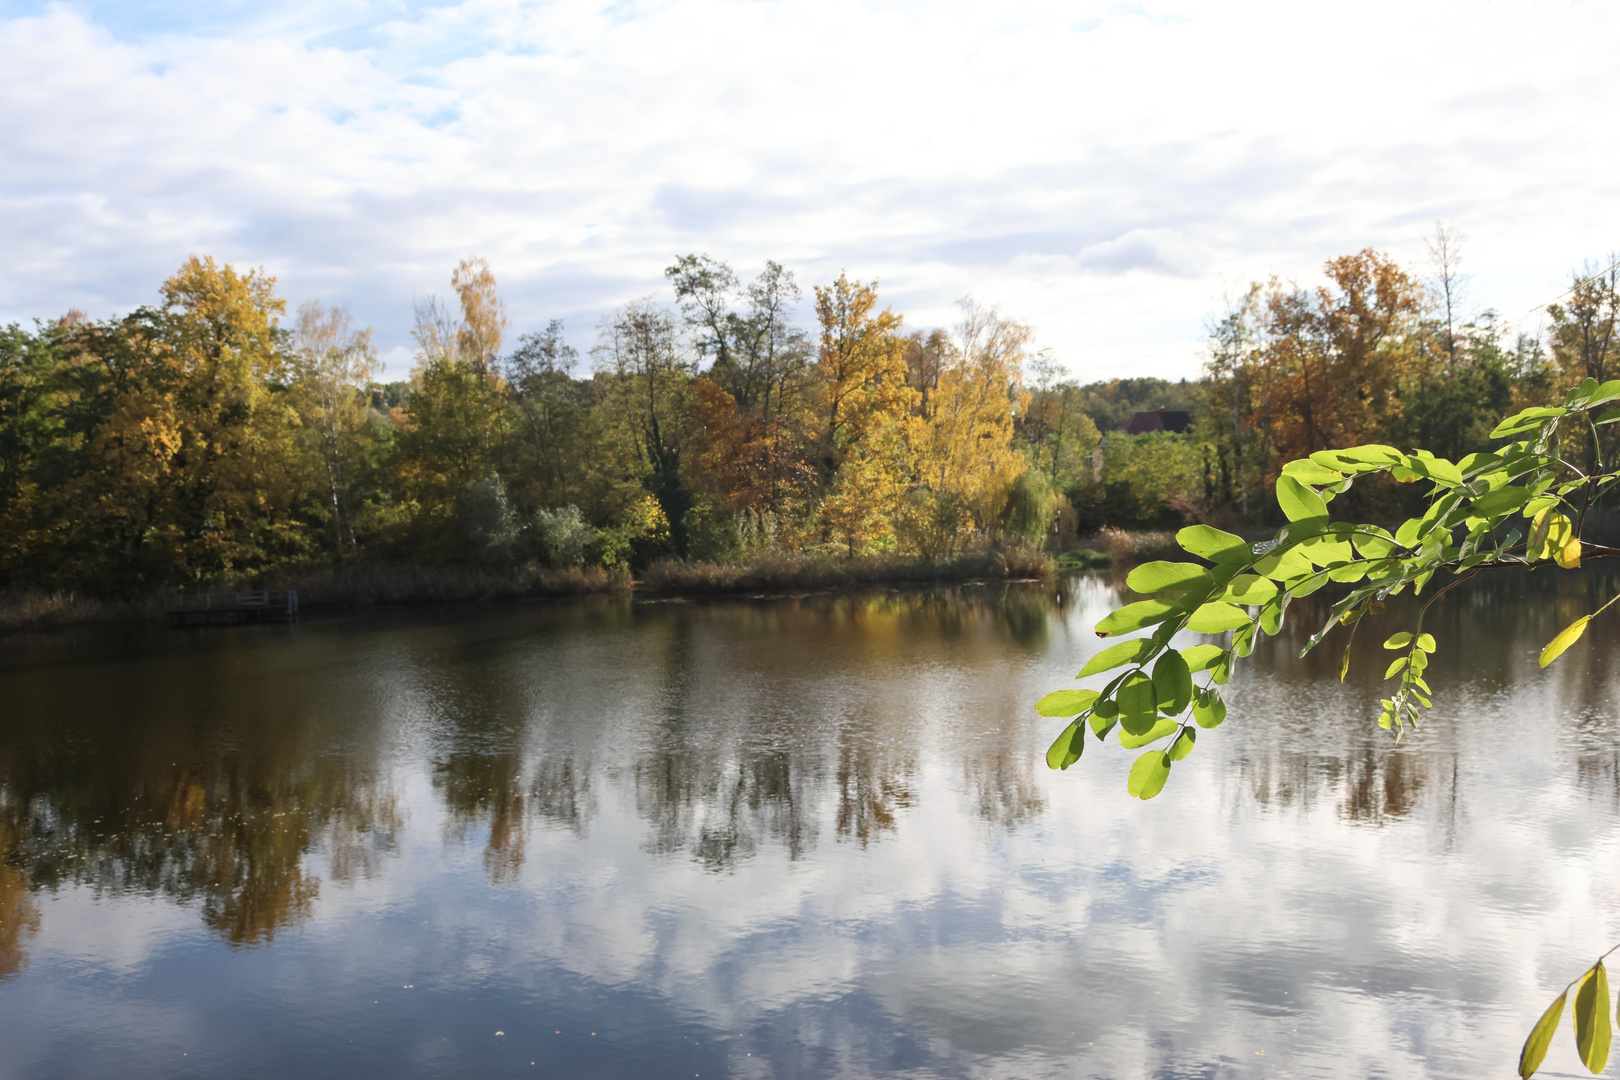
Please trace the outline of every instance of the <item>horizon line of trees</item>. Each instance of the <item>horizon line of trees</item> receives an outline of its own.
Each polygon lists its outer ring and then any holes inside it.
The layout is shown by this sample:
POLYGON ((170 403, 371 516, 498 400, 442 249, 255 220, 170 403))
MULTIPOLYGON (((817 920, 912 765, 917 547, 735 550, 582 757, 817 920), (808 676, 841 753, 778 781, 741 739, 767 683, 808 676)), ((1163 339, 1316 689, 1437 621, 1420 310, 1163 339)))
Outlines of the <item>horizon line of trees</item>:
MULTIPOLYGON (((1483 447, 1500 417, 1552 399, 1564 385, 1613 372, 1620 271, 1584 272, 1548 312, 1547 341, 1509 329, 1494 312, 1466 313, 1455 238, 1437 229, 1435 275, 1425 278, 1371 249, 1328 262, 1322 286, 1256 282, 1213 322, 1201 380, 1124 379, 1078 385, 1025 324, 965 297, 956 327, 910 331, 870 284, 846 275, 812 290, 813 329, 797 322, 803 295, 791 272, 773 261, 749 282, 708 255, 681 256, 666 271, 674 303, 637 300, 603 317, 585 371, 559 320, 508 343, 509 319, 487 262, 469 257, 452 274, 453 301, 430 297, 415 304, 415 363, 408 380, 382 384, 372 335, 341 308, 306 300, 289 320, 271 277, 194 256, 161 286, 158 304, 99 322, 81 314, 0 329, 0 584, 9 588, 76 588, 107 595, 250 578, 280 569, 336 561, 642 566, 662 556, 744 562, 772 552, 899 553, 937 562, 966 549, 1009 543, 1066 544, 1102 526, 1150 529, 1197 519, 1259 524, 1271 500, 1259 497, 1287 459, 1368 440, 1418 446, 1452 457, 1483 447), (1126 436, 1117 431, 1134 412, 1162 407, 1192 414, 1190 431, 1126 436)), ((1400 513, 1404 493, 1390 487, 1355 492, 1366 514, 1400 513)))

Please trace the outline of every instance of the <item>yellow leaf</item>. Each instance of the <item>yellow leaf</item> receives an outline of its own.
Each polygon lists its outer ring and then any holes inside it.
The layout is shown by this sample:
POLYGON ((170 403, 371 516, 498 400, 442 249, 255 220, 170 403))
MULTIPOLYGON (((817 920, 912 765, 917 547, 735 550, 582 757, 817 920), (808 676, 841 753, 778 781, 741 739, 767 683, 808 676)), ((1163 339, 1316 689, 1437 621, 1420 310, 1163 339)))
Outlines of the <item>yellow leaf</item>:
POLYGON ((1582 636, 1591 616, 1585 616, 1570 624, 1543 649, 1539 658, 1539 666, 1544 668, 1559 656, 1582 636))
POLYGON ((1555 559, 1559 566, 1566 569, 1580 568, 1582 551, 1580 541, 1572 539, 1555 555, 1555 559))
POLYGON ((1573 1009, 1576 1026, 1577 1047, 1583 1062, 1593 1074, 1600 1073, 1606 1065, 1610 1049, 1612 1030, 1609 1017, 1610 999, 1604 965, 1600 961, 1585 976, 1578 987, 1573 1009))
POLYGON ((1552 1004, 1538 1021, 1524 1044, 1519 1065, 1519 1076, 1527 1080, 1541 1065, 1560 1020, 1567 1000, 1567 989, 1552 1004))
POLYGON ((1577 544, 1576 556, 1578 565, 1578 543, 1573 536, 1573 523, 1567 515, 1555 512, 1551 506, 1544 508, 1535 515, 1527 547, 1529 556, 1535 560, 1555 558, 1563 565, 1563 553, 1572 542, 1577 544))

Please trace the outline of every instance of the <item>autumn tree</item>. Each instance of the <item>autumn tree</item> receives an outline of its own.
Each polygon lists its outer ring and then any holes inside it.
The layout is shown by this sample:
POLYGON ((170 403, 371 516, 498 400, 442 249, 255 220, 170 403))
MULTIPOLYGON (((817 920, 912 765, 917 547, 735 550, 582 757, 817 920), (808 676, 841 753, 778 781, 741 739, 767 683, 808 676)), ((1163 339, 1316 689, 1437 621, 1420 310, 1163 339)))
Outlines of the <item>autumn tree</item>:
POLYGON ((311 549, 305 512, 312 478, 295 443, 300 420, 286 386, 290 382, 276 319, 285 309, 269 276, 193 257, 162 286, 162 307, 142 310, 116 324, 87 327, 73 337, 79 364, 102 404, 101 418, 86 436, 88 467, 64 495, 82 510, 74 519, 71 545, 104 573, 130 586, 209 580, 248 573, 302 556, 311 549))
POLYGON ((688 255, 666 269, 699 353, 713 358, 712 366, 694 388, 700 443, 700 461, 722 507, 732 513, 798 517, 807 506, 814 477, 810 459, 810 349, 805 335, 791 320, 801 294, 791 272, 770 260, 755 280, 744 288, 726 263, 704 256, 688 255))
POLYGON ((1313 290, 1270 288, 1262 310, 1264 344, 1255 367, 1251 421, 1282 460, 1382 437, 1390 418, 1400 415, 1400 388, 1432 359, 1421 323, 1426 313, 1424 291, 1416 278, 1386 256, 1370 249, 1329 261, 1324 268, 1330 284, 1313 290))
MULTIPOLYGON (((936 532, 944 534, 960 506, 960 525, 988 534, 999 519, 1013 484, 1029 464, 1014 443, 1014 419, 1029 401, 1021 386, 1024 352, 1031 335, 1029 328, 967 298, 959 303, 963 316, 954 342, 942 358, 932 394, 905 425, 912 470, 920 488, 928 493, 918 508, 936 532)), ((929 545, 948 553, 955 540, 943 535, 929 545)))
POLYGON ((903 425, 918 394, 907 383, 904 343, 896 336, 902 319, 888 308, 876 313, 877 282, 866 285, 842 274, 831 286, 815 288, 820 337, 818 372, 821 378, 820 414, 825 497, 820 508, 825 529, 842 538, 850 552, 894 541, 893 526, 908 476, 903 425))
MULTIPOLYGON (((1569 384, 1588 377, 1603 382, 1620 368, 1620 324, 1620 260, 1610 259, 1604 269, 1589 265, 1574 275, 1572 285, 1560 302, 1548 304, 1552 357, 1562 381, 1569 384)), ((1597 467, 1599 444, 1576 438, 1568 448, 1588 471, 1597 467)), ((1616 444, 1615 438, 1610 435, 1601 440, 1601 449, 1612 452, 1616 444)))

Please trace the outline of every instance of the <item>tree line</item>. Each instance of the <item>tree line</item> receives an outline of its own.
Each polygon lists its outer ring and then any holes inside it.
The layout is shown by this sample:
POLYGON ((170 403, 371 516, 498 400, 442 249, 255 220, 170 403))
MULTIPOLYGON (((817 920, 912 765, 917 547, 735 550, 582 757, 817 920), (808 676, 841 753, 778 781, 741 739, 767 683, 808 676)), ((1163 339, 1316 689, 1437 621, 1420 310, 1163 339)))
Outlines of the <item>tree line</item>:
MULTIPOLYGON (((252 578, 278 569, 339 561, 637 566, 665 557, 744 563, 774 552, 851 555, 887 552, 933 561, 996 544, 1065 544, 1105 524, 1135 529, 1204 520, 1264 522, 1279 464, 1304 453, 1372 440, 1424 446, 1451 456, 1482 446, 1501 415, 1550 400, 1568 382, 1609 372, 1620 278, 1588 274, 1547 310, 1547 338, 1508 333, 1494 313, 1463 316, 1454 250, 1431 280, 1372 250, 1330 261, 1321 287, 1257 282, 1211 325, 1206 371, 1199 380, 1124 379, 1078 385, 1024 323, 967 298, 953 328, 910 330, 870 283, 844 275, 804 297, 791 271, 772 261, 749 281, 708 255, 681 256, 666 270, 671 302, 634 301, 604 316, 585 363, 556 322, 509 342, 509 320, 490 266, 474 257, 455 268, 449 302, 432 296, 414 305, 415 362, 408 379, 383 384, 372 336, 343 309, 310 299, 289 316, 271 277, 194 256, 161 286, 157 303, 99 322, 80 313, 0 330, 0 580, 9 588, 73 588, 109 595, 252 578), (1188 431, 1126 436, 1117 431, 1135 411, 1162 407, 1191 415, 1188 431)), ((1368 513, 1399 512, 1400 493, 1369 493, 1368 513)))

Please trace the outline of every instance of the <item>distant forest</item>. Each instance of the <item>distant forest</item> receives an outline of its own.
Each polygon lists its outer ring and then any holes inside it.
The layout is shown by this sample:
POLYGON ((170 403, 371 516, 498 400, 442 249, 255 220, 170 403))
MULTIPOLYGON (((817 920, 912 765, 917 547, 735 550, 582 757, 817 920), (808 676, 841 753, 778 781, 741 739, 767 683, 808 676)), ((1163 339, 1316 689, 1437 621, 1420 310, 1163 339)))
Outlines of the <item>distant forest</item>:
MULTIPOLYGON (((1000 545, 1068 546, 1103 527, 1150 530, 1194 520, 1265 524, 1271 483, 1284 461, 1321 449, 1378 441, 1452 457, 1484 447, 1497 420, 1581 380, 1614 375, 1620 273, 1584 271, 1544 314, 1544 335, 1510 332, 1493 312, 1463 315, 1454 246, 1439 232, 1434 273, 1422 275, 1371 249, 1327 262, 1322 285, 1260 281, 1211 321, 1203 376, 1196 381, 1121 379, 1077 385, 1025 324, 966 298, 953 328, 910 330, 870 284, 844 275, 804 297, 790 272, 771 261, 750 281, 709 256, 683 256, 667 269, 670 296, 631 303, 603 318, 588 359, 566 345, 560 321, 509 342, 507 313, 487 263, 468 258, 451 275, 454 299, 416 304, 416 361, 407 381, 380 383, 372 337, 343 310, 310 299, 289 318, 271 277, 194 256, 160 287, 157 304, 99 322, 80 312, 0 331, 0 586, 127 596, 167 587, 244 582, 286 568, 340 563, 644 567, 665 557, 742 565, 773 552, 843 556, 889 552, 931 562, 1000 545), (1185 431, 1121 433, 1134 413, 1162 408, 1191 416, 1185 431)), ((1400 512, 1402 490, 1356 491, 1365 513, 1400 512)))

